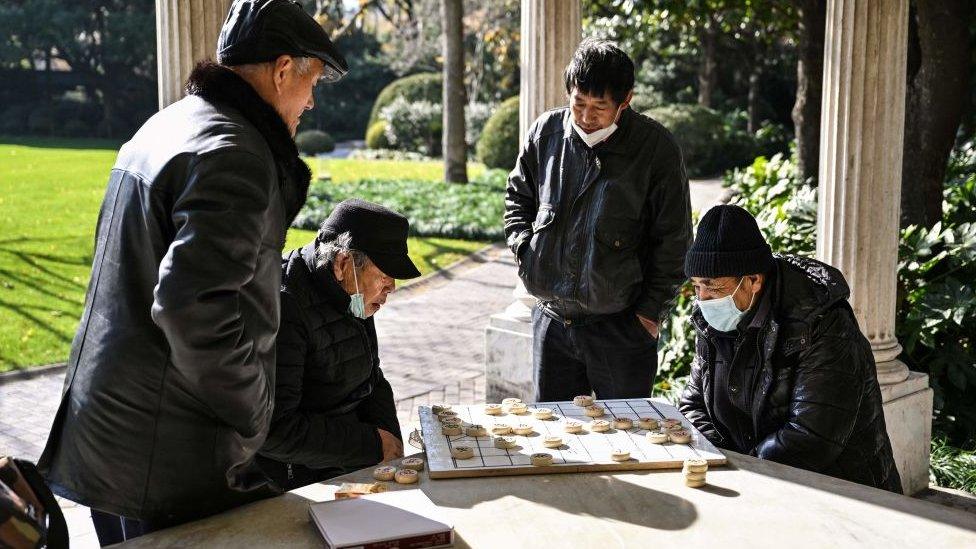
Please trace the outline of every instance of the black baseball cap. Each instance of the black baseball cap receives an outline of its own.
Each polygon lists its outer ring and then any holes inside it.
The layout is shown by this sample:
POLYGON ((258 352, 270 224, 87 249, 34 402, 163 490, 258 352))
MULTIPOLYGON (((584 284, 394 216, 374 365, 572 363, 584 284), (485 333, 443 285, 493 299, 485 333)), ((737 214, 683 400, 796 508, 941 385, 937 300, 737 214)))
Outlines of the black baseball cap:
POLYGON ((409 223, 406 217, 381 205, 359 199, 348 199, 338 204, 323 223, 317 236, 317 240, 324 242, 331 240, 343 233, 348 232, 351 238, 350 247, 366 254, 375 265, 385 274, 396 279, 410 279, 419 277, 420 273, 408 255, 407 239, 409 227, 409 223))
POLYGON ((299 57, 314 57, 320 59, 325 65, 322 79, 328 82, 339 81, 348 71, 347 62, 329 38, 325 30, 297 2, 290 0, 234 0, 221 30, 217 45, 217 59, 220 64, 229 66, 272 61, 283 55, 299 57))

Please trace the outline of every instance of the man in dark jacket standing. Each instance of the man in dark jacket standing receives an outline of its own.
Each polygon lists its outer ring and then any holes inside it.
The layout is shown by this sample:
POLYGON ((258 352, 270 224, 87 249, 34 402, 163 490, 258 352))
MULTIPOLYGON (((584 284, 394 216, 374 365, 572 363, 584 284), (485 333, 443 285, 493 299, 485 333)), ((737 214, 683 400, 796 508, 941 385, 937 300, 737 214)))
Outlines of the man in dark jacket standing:
POLYGON ((668 311, 678 285, 683 281, 682 265, 691 237, 689 189, 679 147, 669 132, 657 122, 630 109, 634 83, 634 65, 627 55, 611 43, 588 39, 580 45, 564 74, 570 106, 546 112, 531 126, 507 185, 505 228, 508 243, 516 257, 520 278, 539 303, 533 314, 536 401, 572 400, 574 396, 593 393, 600 399, 649 396, 657 367, 656 350, 659 324, 668 311))
POLYGON ((84 312, 72 346, 61 404, 39 465, 56 493, 90 507, 101 543, 117 542, 162 527, 204 516, 270 493, 253 458, 266 437, 272 415, 275 359, 274 342, 279 323, 280 253, 288 226, 306 199, 310 172, 298 155, 293 138, 300 114, 312 106, 312 89, 321 76, 336 81, 347 67, 321 27, 296 4, 285 0, 239 0, 234 3, 221 32, 217 53, 220 64, 198 64, 187 82, 188 96, 153 116, 120 151, 110 176, 98 223, 93 268, 84 312))
POLYGON ((408 219, 378 204, 354 199, 337 204, 313 242, 284 256, 281 294, 282 322, 278 337, 275 409, 269 434, 258 462, 281 490, 288 490, 404 455, 392 388, 380 368, 374 317, 395 287, 395 279, 411 279, 420 275, 407 253, 408 219))
POLYGON ((888 437, 871 346, 859 329, 848 299, 850 291, 840 271, 816 260, 791 256, 773 256, 753 217, 739 206, 718 206, 710 209, 700 222, 695 242, 688 254, 684 270, 693 282, 698 300, 691 319, 697 331, 696 354, 689 382, 683 393, 679 409, 715 446, 892 491, 902 492, 888 437))

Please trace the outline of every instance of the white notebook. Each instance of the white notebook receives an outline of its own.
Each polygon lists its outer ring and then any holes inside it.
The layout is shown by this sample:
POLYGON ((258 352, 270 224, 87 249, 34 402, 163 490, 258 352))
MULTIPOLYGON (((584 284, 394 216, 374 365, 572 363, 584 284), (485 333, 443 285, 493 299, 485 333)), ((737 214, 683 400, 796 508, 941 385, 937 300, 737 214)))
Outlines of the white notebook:
POLYGON ((355 498, 328 501, 310 504, 309 513, 325 539, 328 546, 335 549, 346 548, 409 548, 446 547, 453 544, 453 526, 443 509, 437 506, 419 489, 409 489, 370 494, 355 498))

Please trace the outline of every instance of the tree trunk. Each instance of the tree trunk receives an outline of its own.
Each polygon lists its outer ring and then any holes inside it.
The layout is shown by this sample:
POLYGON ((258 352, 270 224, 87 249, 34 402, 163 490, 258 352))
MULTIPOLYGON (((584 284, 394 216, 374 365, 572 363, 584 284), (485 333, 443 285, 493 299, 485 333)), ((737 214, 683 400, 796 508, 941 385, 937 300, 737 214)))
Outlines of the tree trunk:
POLYGON ((700 33, 701 51, 701 58, 699 66, 698 79, 699 86, 698 95, 698 104, 709 108, 713 107, 713 95, 716 88, 718 75, 716 57, 717 42, 718 38, 717 22, 711 16, 700 33))
POLYGON ((758 42, 753 45, 753 58, 749 69, 747 103, 747 132, 754 133, 759 129, 760 121, 760 85, 763 69, 765 52, 758 42))
POLYGON ((792 114, 795 130, 798 171, 804 180, 811 180, 816 184, 819 166, 819 151, 822 93, 824 43, 826 10, 826 0, 800 0, 796 3, 799 18, 797 57, 797 92, 792 114))
POLYGON ((909 54, 902 175, 901 220, 902 227, 914 224, 929 227, 942 219, 942 195, 946 166, 964 110, 969 100, 970 62, 969 26, 974 7, 969 0, 917 0, 910 12, 909 54))
POLYGON ((445 181, 464 184, 468 182, 466 164, 467 158, 464 111, 465 101, 464 74, 464 56, 462 40, 463 25, 462 21, 463 11, 463 0, 442 0, 441 11, 443 23, 443 50, 444 54, 443 77, 443 146, 445 169, 445 181))

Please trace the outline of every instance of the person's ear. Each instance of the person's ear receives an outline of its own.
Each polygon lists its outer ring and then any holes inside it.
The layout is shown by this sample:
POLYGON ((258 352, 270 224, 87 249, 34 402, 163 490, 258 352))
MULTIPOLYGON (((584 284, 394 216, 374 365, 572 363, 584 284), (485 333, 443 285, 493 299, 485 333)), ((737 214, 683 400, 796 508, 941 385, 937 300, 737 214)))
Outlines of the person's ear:
POLYGON ((276 91, 281 92, 285 80, 288 74, 292 70, 293 58, 289 55, 281 55, 274 61, 273 68, 272 78, 276 91))
POLYGON ((750 275, 747 277, 750 281, 751 285, 751 292, 755 295, 759 293, 762 289, 765 281, 765 278, 763 274, 757 274, 753 275, 750 275))
POLYGON ((343 282, 345 269, 350 260, 349 253, 344 252, 337 253, 333 262, 333 274, 338 282, 343 282))
POLYGON ((627 95, 623 102, 621 104, 619 110, 621 112, 629 106, 632 101, 634 93, 632 89, 627 95))

